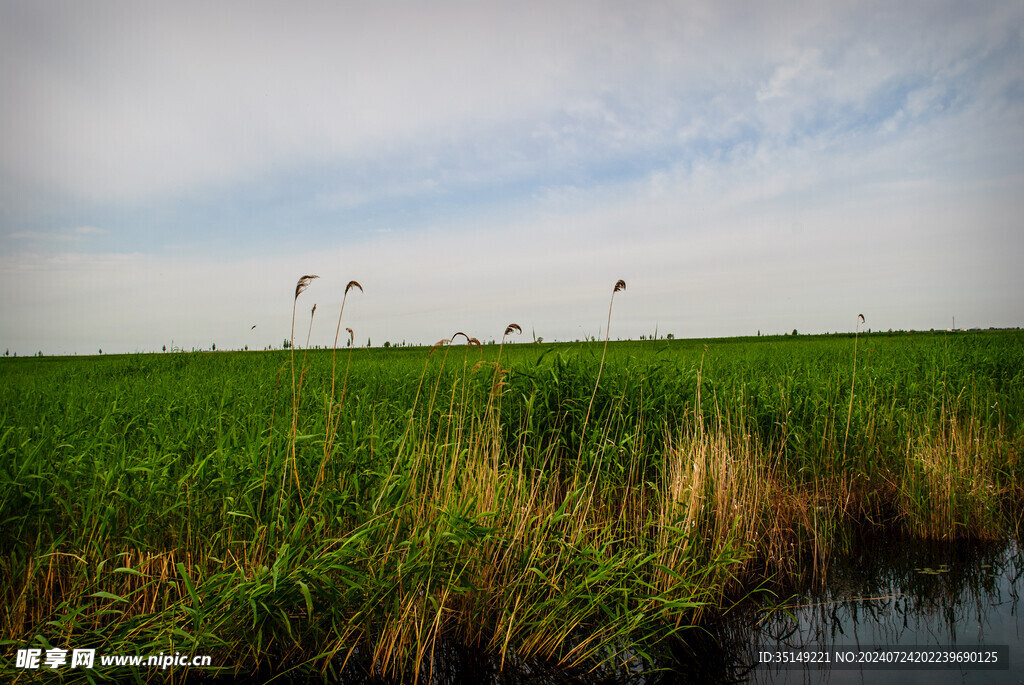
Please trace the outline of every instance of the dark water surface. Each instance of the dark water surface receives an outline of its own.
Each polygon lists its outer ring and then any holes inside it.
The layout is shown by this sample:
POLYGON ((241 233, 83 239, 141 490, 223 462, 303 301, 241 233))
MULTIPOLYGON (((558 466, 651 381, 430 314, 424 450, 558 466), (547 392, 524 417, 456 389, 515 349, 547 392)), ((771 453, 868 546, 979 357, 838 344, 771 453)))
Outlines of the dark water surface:
POLYGON ((811 648, 832 665, 758 666, 738 679, 753 683, 928 683, 1024 683, 1024 622, 1020 615, 1024 556, 1016 539, 1000 543, 942 543, 895 537, 865 537, 855 540, 849 553, 833 559, 821 589, 802 592, 786 603, 788 610, 771 612, 751 634, 752 661, 757 664, 761 650, 794 655, 811 648), (859 653, 867 648, 919 647, 934 658, 945 658, 942 647, 973 651, 999 670, 956 667, 940 671, 918 665, 905 669, 840 668, 835 659, 835 651, 859 653))

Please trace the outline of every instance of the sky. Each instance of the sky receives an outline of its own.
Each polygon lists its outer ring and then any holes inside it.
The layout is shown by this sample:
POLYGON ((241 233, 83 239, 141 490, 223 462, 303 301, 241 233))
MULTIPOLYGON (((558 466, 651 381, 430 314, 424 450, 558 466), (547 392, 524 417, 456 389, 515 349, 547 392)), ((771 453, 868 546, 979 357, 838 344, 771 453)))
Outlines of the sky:
POLYGON ((516 2, 145 3, 0 1, 0 348, 24 355, 280 346, 291 335, 293 304, 297 345, 333 345, 345 284, 354 279, 340 328, 353 327, 357 345, 432 343, 461 330, 484 341, 498 340, 510 321, 523 326, 522 340, 603 337, 613 285, 622 278, 628 288, 615 296, 610 338, 674 334, 676 338, 853 331, 861 313, 872 330, 1019 326, 1024 318, 1024 2, 516 2), (306 273, 320 276, 294 301, 295 282, 306 273))

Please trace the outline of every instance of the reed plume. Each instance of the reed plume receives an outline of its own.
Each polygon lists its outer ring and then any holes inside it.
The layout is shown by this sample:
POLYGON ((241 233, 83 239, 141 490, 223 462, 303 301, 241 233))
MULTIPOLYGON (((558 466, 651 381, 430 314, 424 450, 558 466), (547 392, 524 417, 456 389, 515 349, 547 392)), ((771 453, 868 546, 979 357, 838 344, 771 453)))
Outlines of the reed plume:
POLYGON ((510 323, 506 328, 502 337, 497 358, 496 365, 497 370, 500 371, 500 360, 505 338, 514 333, 518 335, 522 335, 522 328, 516 323, 510 323))
POLYGON ((298 296, 306 289, 307 289, 313 279, 319 278, 319 275, 303 275, 298 281, 296 285, 294 299, 297 300, 298 296))
MULTIPOLYGON (((307 289, 313 279, 319 278, 319 275, 303 275, 297 282, 293 302, 293 313, 290 339, 289 344, 290 349, 294 350, 294 330, 296 311, 297 299, 302 292, 307 289)), ((294 390, 294 368, 293 370, 293 392, 294 390)))

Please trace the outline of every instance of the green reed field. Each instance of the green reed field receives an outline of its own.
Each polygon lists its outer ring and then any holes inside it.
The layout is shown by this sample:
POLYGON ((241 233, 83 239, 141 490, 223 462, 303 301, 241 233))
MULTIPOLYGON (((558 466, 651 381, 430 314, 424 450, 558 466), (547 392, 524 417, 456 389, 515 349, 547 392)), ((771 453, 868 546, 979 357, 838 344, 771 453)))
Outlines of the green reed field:
POLYGON ((447 344, 426 348, 194 353, 68 358, 3 359, 0 365, 0 627, 6 670, 16 649, 30 646, 93 647, 107 654, 208 653, 225 673, 279 672, 328 677, 351 665, 407 680, 429 672, 436 646, 449 641, 481 647, 503 659, 539 657, 559 666, 613 672, 628 658, 652 656, 687 627, 708 620, 768 577, 819 572, 842 546, 852 524, 932 538, 1002 538, 1017 534, 1024 497, 1024 332, 1009 331, 623 342, 525 345, 512 332, 503 345, 447 344))

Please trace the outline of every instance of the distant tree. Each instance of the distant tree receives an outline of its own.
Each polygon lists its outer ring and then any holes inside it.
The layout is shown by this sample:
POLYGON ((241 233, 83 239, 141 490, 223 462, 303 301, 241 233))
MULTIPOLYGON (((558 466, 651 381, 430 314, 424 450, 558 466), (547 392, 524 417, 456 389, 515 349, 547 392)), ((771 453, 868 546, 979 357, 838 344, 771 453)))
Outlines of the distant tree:
POLYGON ((248 348, 247 343, 244 347, 244 350, 247 351, 248 351, 248 348))
POLYGON ((536 343, 541 344, 539 343, 543 343, 544 338, 542 337, 537 337, 536 339, 536 343))
POLYGON ((211 346, 211 349, 212 351, 216 351, 216 346, 214 342, 211 346))
POLYGON ((166 352, 166 345, 163 345, 162 347, 162 351, 165 352, 166 352))
POLYGON ((675 337, 674 334, 670 333, 666 335, 666 339, 669 340, 674 340, 675 337))
POLYGON ((98 350, 98 354, 101 355, 103 354, 102 348, 101 348, 98 350))
POLYGON ((368 337, 367 348, 372 347, 371 339, 369 338, 368 337))
POLYGON ((283 349, 289 349, 290 345, 289 341, 286 337, 283 341, 282 346, 283 349))
POLYGON ((10 353, 9 348, 5 351, 5 357, 9 356, 10 353))
POLYGON ((792 334, 792 336, 797 336, 798 334, 798 333, 797 329, 793 329, 792 334))
POLYGON ((383 345, 384 348, 390 348, 390 346, 391 346, 389 341, 385 341, 385 342, 383 345))

